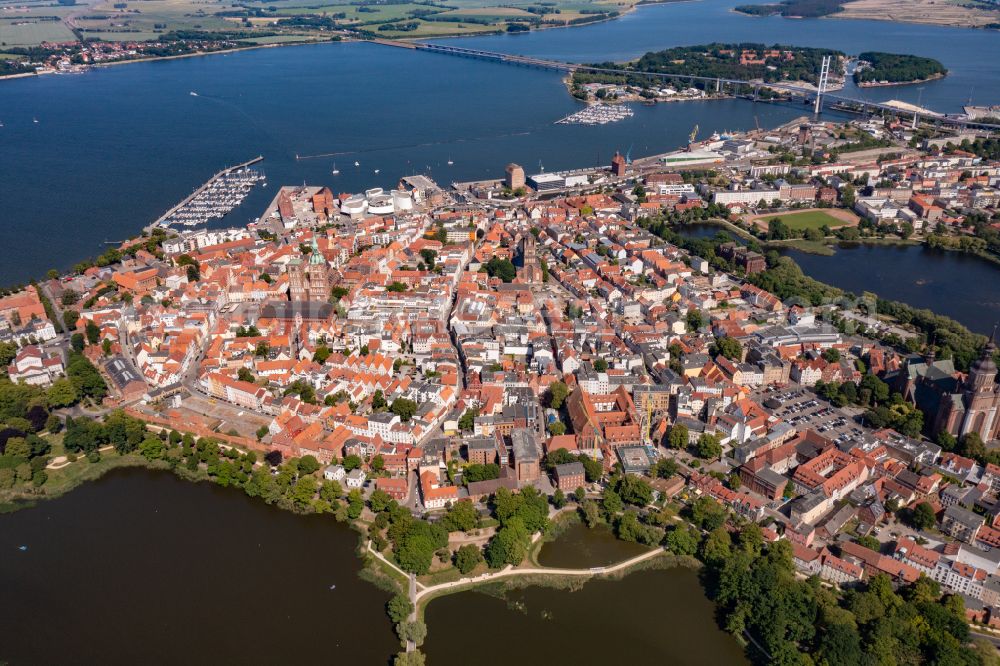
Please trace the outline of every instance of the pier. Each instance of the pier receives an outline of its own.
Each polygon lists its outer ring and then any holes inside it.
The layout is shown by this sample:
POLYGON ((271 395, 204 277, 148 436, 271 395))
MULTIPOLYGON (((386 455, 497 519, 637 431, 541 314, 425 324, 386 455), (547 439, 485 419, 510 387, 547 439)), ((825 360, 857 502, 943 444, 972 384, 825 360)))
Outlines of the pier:
POLYGON ((215 183, 220 179, 242 169, 245 169, 264 160, 263 156, 259 155, 249 160, 234 166, 228 167, 214 174, 211 178, 176 205, 171 208, 153 222, 144 228, 144 233, 149 234, 156 228, 164 226, 164 222, 183 209, 200 195, 204 193, 215 183))

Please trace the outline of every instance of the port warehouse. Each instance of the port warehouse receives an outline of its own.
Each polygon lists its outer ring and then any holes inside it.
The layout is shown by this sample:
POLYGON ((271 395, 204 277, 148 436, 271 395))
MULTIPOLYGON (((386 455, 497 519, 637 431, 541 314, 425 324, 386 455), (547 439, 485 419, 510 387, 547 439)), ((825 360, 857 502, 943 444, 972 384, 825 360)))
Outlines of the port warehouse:
POLYGON ((552 173, 543 173, 529 176, 526 181, 535 191, 542 192, 575 187, 589 184, 588 173, 568 172, 554 172, 552 173))

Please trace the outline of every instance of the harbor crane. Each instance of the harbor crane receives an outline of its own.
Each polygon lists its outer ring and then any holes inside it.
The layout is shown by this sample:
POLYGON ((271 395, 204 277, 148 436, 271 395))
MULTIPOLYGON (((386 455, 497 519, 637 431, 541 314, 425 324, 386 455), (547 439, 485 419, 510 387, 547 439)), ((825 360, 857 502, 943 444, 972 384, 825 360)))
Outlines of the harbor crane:
POLYGON ((693 149, 693 144, 696 138, 699 131, 699 126, 697 123, 689 135, 689 139, 687 149, 690 153, 693 149))

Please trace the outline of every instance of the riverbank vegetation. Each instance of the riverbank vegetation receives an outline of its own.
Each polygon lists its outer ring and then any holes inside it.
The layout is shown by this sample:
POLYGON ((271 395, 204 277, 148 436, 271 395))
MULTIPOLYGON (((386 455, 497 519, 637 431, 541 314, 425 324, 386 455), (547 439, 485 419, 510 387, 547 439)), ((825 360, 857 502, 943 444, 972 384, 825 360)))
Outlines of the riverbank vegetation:
POLYGON ((895 84, 916 82, 941 77, 947 75, 947 69, 938 61, 934 59, 912 55, 907 55, 868 51, 861 53, 858 57, 860 63, 853 75, 855 83, 863 86, 883 82, 895 84))
POLYGON ((786 539, 764 546, 757 526, 747 524, 732 537, 728 531, 716 531, 703 538, 699 557, 705 564, 703 579, 710 597, 716 602, 723 627, 747 645, 747 653, 753 662, 763 664, 887 664, 912 663, 963 664, 996 663, 996 654, 984 661, 972 642, 961 595, 942 595, 938 583, 922 576, 918 581, 895 590, 891 580, 881 573, 855 588, 842 591, 821 582, 815 575, 806 580, 798 579, 792 560, 792 546, 786 539))

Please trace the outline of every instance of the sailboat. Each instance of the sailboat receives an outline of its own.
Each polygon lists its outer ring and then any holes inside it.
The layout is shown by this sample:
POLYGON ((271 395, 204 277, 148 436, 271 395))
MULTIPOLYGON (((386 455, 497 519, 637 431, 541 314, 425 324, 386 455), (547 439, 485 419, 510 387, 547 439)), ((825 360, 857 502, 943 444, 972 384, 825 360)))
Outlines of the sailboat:
POLYGON ((33 123, 39 123, 39 121, 36 116, 34 119, 33 117, 33 123))
POLYGON ((332 175, 338 175, 340 172, 338 168, 336 167, 336 163, 334 163, 332 171, 331 170, 332 175))
POLYGON ((360 165, 361 164, 357 161, 355 161, 354 164, 355 167, 359 167, 360 165))
POLYGON ((453 160, 449 158, 447 162, 447 163, 449 166, 454 164, 454 162, 453 160))

